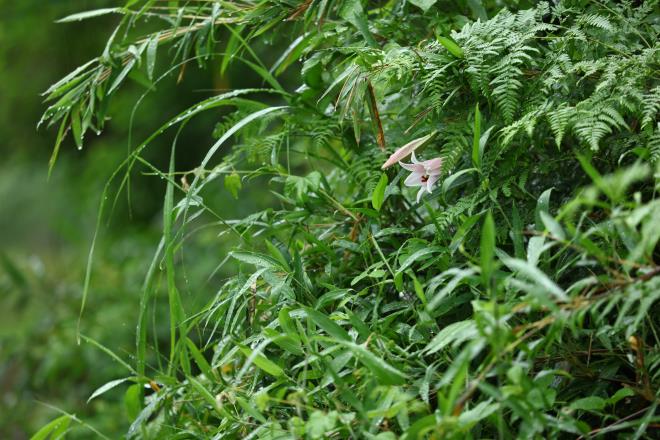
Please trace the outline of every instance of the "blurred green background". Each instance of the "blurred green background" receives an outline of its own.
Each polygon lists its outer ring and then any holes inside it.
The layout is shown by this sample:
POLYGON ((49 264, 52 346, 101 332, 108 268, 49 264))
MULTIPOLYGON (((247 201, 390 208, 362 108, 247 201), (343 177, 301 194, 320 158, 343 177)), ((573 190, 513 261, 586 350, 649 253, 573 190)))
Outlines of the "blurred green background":
MULTIPOLYGON (((26 439, 58 414, 56 407, 76 415, 113 439, 123 436, 130 422, 122 403, 122 386, 86 404, 92 392, 107 381, 127 375, 107 354, 87 343, 76 344, 76 331, 86 260, 94 231, 101 193, 106 180, 128 152, 127 139, 133 105, 145 89, 138 84, 130 84, 114 96, 107 130, 99 137, 88 137, 84 150, 78 151, 69 139, 63 144, 53 174, 48 180, 48 162, 56 135, 55 130, 35 127, 45 107, 40 93, 62 76, 101 52, 118 19, 110 15, 83 22, 56 24, 57 19, 76 12, 117 4, 106 0, 0 0, 0 153, 0 439, 26 439)), ((94 263, 90 295, 82 323, 82 333, 108 347, 129 363, 133 352, 140 288, 160 235, 163 186, 161 179, 137 171, 132 177, 130 210, 124 193, 110 216, 104 218, 94 263)), ((203 69, 191 67, 178 85, 175 77, 166 80, 142 102, 132 136, 137 142, 182 109, 220 89, 260 84, 250 73, 232 70, 223 79, 216 64, 203 69)), ((188 268, 187 296, 190 303, 204 303, 214 286, 206 279, 229 245, 212 230, 195 238, 203 245, 191 253, 196 260, 188 268)), ((177 152, 177 170, 192 170, 213 140, 211 130, 222 114, 207 114, 192 120, 183 134, 177 152)), ((219 180, 217 201, 232 211, 222 213, 226 218, 244 214, 267 202, 245 189, 240 203, 221 203, 232 199, 219 180)), ((165 168, 171 141, 166 135, 151 146, 145 157, 161 169, 165 168)), ((78 435, 88 439, 92 433, 83 429, 78 435)), ((156 324, 167 328, 167 320, 156 324)))

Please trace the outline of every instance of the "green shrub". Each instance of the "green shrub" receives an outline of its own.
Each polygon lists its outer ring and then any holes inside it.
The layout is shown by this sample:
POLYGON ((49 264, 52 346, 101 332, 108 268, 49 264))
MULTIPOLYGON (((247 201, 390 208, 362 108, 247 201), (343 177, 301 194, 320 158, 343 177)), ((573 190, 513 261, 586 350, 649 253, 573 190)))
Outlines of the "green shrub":
POLYGON ((154 90, 161 78, 184 75, 188 64, 222 70, 240 63, 257 76, 250 88, 218 93, 164 122, 162 128, 135 147, 113 177, 124 185, 135 167, 160 175, 167 184, 163 213, 163 236, 139 299, 135 362, 127 366, 127 379, 103 387, 124 386, 132 420, 127 438, 523 438, 610 435, 650 439, 656 426, 660 369, 658 330, 660 207, 657 197, 660 150, 659 19, 657 2, 563 1, 531 5, 474 1, 389 1, 143 2, 132 0, 125 7, 76 15, 71 20, 112 12, 124 15, 104 54, 50 88, 45 121, 60 126, 54 157, 66 132, 82 147, 85 131, 103 128, 108 100, 129 77, 154 90), (197 168, 181 177, 175 160, 178 136, 188 121, 204 111, 218 116, 214 142, 197 168), (224 218, 228 195, 244 200, 247 191, 269 198, 266 207, 236 220, 224 218), (141 155, 155 138, 173 133, 169 169, 159 170, 141 155), (427 161, 416 175, 397 165, 381 169, 392 152, 405 145, 404 162, 412 152, 427 161), (188 285, 187 267, 208 269, 213 295, 204 287, 182 296, 188 285), (236 262, 233 277, 213 278, 213 265, 236 262), (150 320, 169 320, 169 334, 149 334, 150 320), (235 249, 219 257, 203 250, 229 244, 235 249), (159 29, 147 35, 143 17, 155 21, 159 29), (221 178, 228 194, 218 198, 221 178), (417 177, 421 190, 406 187, 417 177))

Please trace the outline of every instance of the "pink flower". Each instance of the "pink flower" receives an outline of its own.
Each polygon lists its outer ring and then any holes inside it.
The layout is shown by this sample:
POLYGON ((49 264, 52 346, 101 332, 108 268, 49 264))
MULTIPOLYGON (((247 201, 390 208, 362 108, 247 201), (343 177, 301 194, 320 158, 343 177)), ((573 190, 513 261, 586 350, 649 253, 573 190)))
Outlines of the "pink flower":
POLYGON ((385 169, 404 159, 435 136, 437 132, 434 131, 430 134, 416 139, 408 143, 397 150, 392 154, 382 166, 382 169, 385 169))
POLYGON ((432 193, 433 187, 440 177, 443 159, 440 157, 420 162, 416 158, 413 151, 412 156, 412 163, 408 164, 403 162, 399 162, 400 166, 407 170, 411 171, 411 173, 406 179, 404 184, 411 187, 420 186, 420 189, 417 195, 417 202, 418 204, 425 190, 429 193, 432 193))

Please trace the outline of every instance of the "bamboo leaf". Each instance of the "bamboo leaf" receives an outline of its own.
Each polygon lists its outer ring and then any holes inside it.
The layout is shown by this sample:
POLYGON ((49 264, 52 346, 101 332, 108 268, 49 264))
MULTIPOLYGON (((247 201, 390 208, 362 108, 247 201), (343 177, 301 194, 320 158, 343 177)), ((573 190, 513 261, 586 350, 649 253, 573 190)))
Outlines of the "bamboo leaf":
POLYGON ((62 18, 56 21, 56 23, 63 23, 76 21, 80 21, 91 18, 98 17, 104 15, 116 13, 123 14, 125 9, 116 7, 114 8, 101 8, 93 10, 72 14, 62 18))
POLYGON ((340 326, 333 321, 324 314, 313 309, 309 308, 304 308, 307 315, 313 322, 321 328, 327 333, 334 338, 339 340, 350 341, 351 339, 347 332, 340 326))
POLYGON ((94 391, 87 401, 88 402, 121 384, 127 381, 134 380, 134 377, 127 377, 110 381, 100 387, 94 391))
POLYGON ((480 148, 481 130, 481 115, 478 103, 475 108, 475 117, 473 131, 473 137, 472 160, 473 164, 475 168, 480 169, 481 167, 481 152, 480 148))
POLYGON ((262 354, 252 350, 246 346, 240 345, 239 346, 240 351, 253 363, 259 368, 270 375, 276 377, 284 376, 284 372, 281 367, 272 361, 267 358, 262 354))
POLYGON ((372 200, 371 198, 373 208, 380 212, 385 196, 385 191, 387 187, 388 181, 387 175, 384 173, 382 173, 378 183, 374 189, 372 195, 372 200))

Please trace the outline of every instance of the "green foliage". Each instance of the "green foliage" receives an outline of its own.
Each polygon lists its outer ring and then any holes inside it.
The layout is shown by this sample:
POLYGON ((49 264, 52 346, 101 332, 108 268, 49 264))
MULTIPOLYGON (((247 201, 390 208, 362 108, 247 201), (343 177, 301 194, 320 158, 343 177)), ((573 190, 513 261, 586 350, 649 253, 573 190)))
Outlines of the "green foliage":
POLYGON ((109 99, 129 77, 150 87, 157 50, 180 76, 193 58, 203 66, 239 62, 249 67, 272 90, 252 89, 223 93, 181 112, 135 148, 113 177, 129 176, 135 166, 155 167, 142 157, 153 140, 207 110, 229 108, 215 129, 216 138, 185 185, 177 183, 173 141, 168 170, 158 172, 167 182, 163 216, 163 237, 144 284, 135 361, 123 375, 153 391, 142 397, 129 387, 127 394, 139 409, 126 436, 130 438, 529 438, 618 434, 650 439, 657 415, 660 366, 657 313, 660 295, 657 106, 660 17, 656 2, 564 1, 498 10, 494 2, 449 1, 446 12, 433 2, 308 1, 297 5, 271 0, 259 2, 129 2, 105 53, 50 88, 44 121, 69 127, 79 147, 86 129, 102 129, 109 99), (189 245, 208 227, 218 236, 209 246, 235 239, 236 249, 216 262, 236 261, 236 274, 222 281, 211 278, 215 290, 203 307, 186 307, 181 292, 188 285, 187 266, 201 264, 208 255, 189 245), (402 182, 406 172, 396 167, 381 171, 387 152, 419 139, 417 157, 443 159, 438 186, 419 202, 402 182), (234 197, 254 185, 269 188, 271 206, 242 218, 227 221, 212 194, 223 189, 215 181, 220 175, 234 197), (269 69, 256 49, 276 38, 291 41, 269 69), (146 322, 168 318, 170 333, 150 335, 160 342, 148 347, 146 322), (145 17, 162 18, 167 25, 148 35, 136 36, 145 17), (281 77, 300 58, 300 78, 281 77), (231 34, 224 46, 215 39, 227 25, 231 34), (156 306, 168 303, 169 315, 156 306), (157 48, 170 43, 169 53, 157 48))

